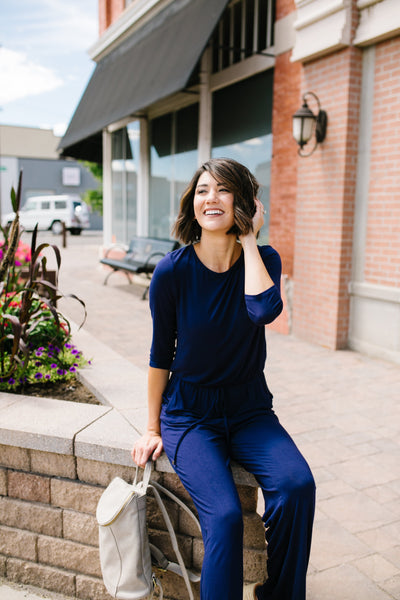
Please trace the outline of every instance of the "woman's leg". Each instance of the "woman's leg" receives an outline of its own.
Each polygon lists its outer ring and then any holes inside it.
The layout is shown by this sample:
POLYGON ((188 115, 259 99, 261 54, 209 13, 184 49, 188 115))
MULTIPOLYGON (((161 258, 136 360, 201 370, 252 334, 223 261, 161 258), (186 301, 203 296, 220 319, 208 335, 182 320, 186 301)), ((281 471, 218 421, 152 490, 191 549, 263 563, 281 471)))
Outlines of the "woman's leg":
POLYGON ((245 469, 254 474, 262 489, 265 502, 264 520, 268 545, 268 580, 258 593, 259 600, 305 600, 305 583, 310 549, 315 503, 315 484, 310 469, 291 438, 281 425, 272 411, 233 426, 231 430, 231 454, 245 469))
MULTIPOLYGON (((174 467, 182 483, 191 496, 198 512, 201 525, 205 552, 203 562, 201 580, 201 600, 242 600, 243 574, 243 524, 241 506, 229 466, 226 445, 223 434, 200 427, 196 427, 185 435, 181 442, 174 467)), ((163 422, 162 433, 165 450, 171 462, 173 461, 176 445, 184 430, 174 427, 170 428, 163 422)))

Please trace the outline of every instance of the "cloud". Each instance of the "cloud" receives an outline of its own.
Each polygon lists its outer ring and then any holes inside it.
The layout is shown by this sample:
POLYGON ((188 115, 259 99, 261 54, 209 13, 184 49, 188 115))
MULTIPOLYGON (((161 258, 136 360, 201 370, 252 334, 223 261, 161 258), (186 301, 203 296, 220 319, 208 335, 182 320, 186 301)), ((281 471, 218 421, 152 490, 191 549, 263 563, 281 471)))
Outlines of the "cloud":
POLYGON ((63 80, 50 69, 39 64, 29 59, 26 53, 12 50, 5 48, 0 48, 0 79, 2 83, 0 89, 0 105, 9 103, 19 99, 52 91, 64 84, 63 80))
POLYGON ((68 2, 60 2, 60 0, 37 0, 33 3, 29 0, 23 0, 25 11, 20 15, 21 11, 14 12, 13 18, 16 20, 15 24, 21 35, 21 43, 38 52, 45 51, 49 46, 53 48, 53 52, 59 55, 68 54, 72 51, 87 51, 88 47, 92 45, 98 36, 98 26, 96 4, 96 0, 68 0, 68 2))
POLYGON ((55 123, 52 128, 54 135, 57 136, 61 137, 65 134, 67 127, 67 123, 55 123))

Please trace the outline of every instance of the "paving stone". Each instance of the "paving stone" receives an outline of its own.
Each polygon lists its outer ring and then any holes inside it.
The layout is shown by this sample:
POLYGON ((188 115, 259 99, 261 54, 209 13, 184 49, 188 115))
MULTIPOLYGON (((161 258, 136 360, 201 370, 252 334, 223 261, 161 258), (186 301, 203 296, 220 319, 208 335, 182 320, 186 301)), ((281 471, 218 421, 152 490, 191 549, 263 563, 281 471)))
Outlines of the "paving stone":
POLYGON ((363 573, 368 577, 377 583, 379 583, 396 576, 400 574, 400 570, 393 564, 378 554, 374 554, 353 562, 354 565, 363 573))
POLYGON ((335 520, 351 532, 355 533, 385 525, 395 520, 394 514, 361 492, 350 493, 319 502, 319 508, 329 517, 335 520))
POLYGON ((400 597, 400 576, 398 575, 382 583, 381 586, 383 590, 390 594, 390 597, 396 600, 400 597))
POLYGON ((362 541, 370 546, 370 548, 376 551, 383 552, 388 549, 398 545, 400 537, 400 521, 385 526, 361 532, 356 535, 362 541))
POLYGON ((371 548, 366 544, 361 541, 354 535, 342 527, 340 523, 331 519, 327 519, 318 523, 318 526, 314 528, 310 560, 314 568, 320 571, 349 562, 361 556, 365 556, 371 553, 371 548))
POLYGON ((394 600, 391 596, 385 592, 357 569, 350 565, 343 565, 334 568, 312 574, 308 578, 308 600, 394 600))
POLYGON ((388 560, 398 568, 396 569, 400 569, 400 544, 399 544, 395 547, 393 547, 388 549, 383 553, 383 557, 388 560))

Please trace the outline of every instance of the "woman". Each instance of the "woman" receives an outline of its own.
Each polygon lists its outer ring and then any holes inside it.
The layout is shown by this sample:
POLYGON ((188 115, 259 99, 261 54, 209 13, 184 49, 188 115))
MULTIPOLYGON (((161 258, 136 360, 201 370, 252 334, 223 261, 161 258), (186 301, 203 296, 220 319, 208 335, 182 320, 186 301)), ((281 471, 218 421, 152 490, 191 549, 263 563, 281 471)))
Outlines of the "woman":
POLYGON ((150 457, 155 461, 164 449, 183 484, 190 494, 199 513, 205 550, 200 588, 202 600, 304 600, 306 571, 309 557, 314 509, 315 485, 310 469, 286 431, 282 427, 272 409, 272 397, 264 378, 266 349, 264 325, 273 321, 283 309, 280 291, 281 263, 279 255, 269 246, 257 247, 256 237, 265 220, 263 206, 257 198, 258 183, 246 167, 230 159, 211 159, 198 169, 182 198, 174 233, 186 245, 163 258, 156 267, 150 289, 150 304, 153 321, 153 332, 148 383, 149 420, 147 430, 132 451, 133 460, 142 467, 150 457), (231 458, 256 476, 265 498, 264 520, 268 545, 267 582, 243 587, 243 526, 240 502, 229 465, 231 458))

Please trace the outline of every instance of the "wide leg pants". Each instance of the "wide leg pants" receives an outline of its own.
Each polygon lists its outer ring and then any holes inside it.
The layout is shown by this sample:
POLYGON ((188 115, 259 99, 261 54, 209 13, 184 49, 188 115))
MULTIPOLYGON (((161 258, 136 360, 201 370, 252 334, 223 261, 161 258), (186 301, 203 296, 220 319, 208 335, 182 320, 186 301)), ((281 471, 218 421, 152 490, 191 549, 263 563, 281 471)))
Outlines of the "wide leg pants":
POLYGON ((237 400, 230 403, 228 398, 217 395, 212 400, 203 398, 200 410, 175 405, 168 411, 168 401, 163 404, 161 419, 164 448, 182 483, 191 496, 198 512, 201 525, 205 551, 201 579, 201 600, 242 600, 243 584, 243 522, 240 502, 229 464, 231 458, 255 476, 262 490, 265 502, 264 520, 268 545, 267 580, 259 592, 259 600, 305 600, 305 582, 310 550, 315 501, 315 486, 313 477, 305 460, 271 408, 257 402, 248 401, 238 407, 237 400))

